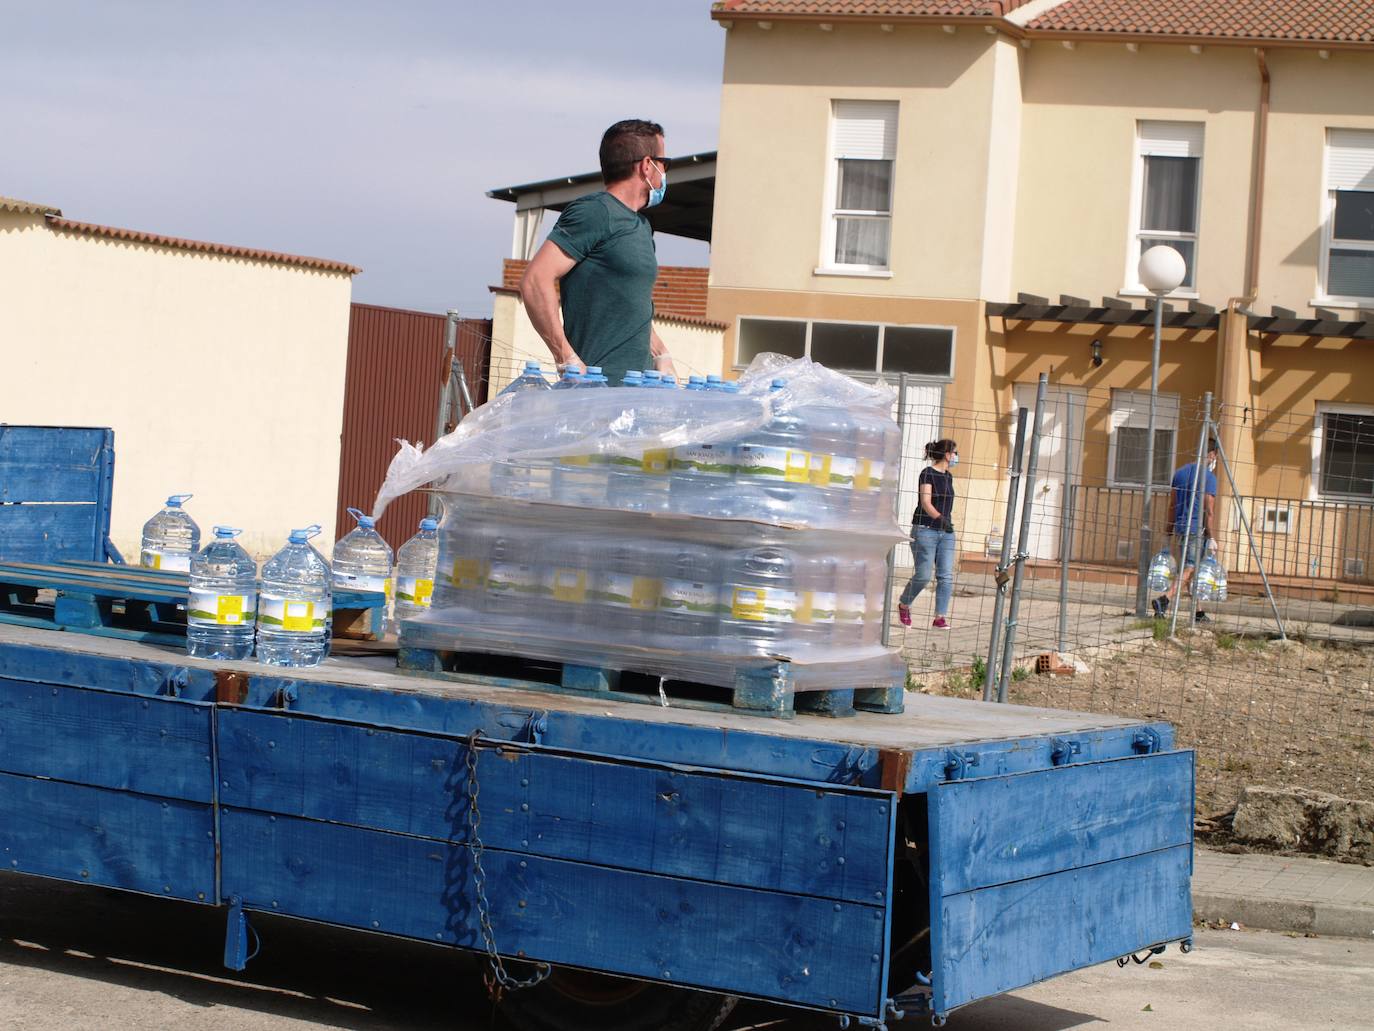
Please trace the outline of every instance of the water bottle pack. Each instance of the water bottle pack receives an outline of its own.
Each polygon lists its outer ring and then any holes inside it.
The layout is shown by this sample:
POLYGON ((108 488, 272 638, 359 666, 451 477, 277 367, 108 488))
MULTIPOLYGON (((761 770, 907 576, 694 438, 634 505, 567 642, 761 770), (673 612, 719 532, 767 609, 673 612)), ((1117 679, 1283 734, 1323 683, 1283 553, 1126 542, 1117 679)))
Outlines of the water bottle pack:
POLYGON ((573 507, 755 521, 780 526, 866 531, 896 527, 894 507, 902 434, 891 414, 894 395, 886 386, 863 384, 805 359, 790 361, 763 355, 736 384, 711 377, 683 389, 653 370, 627 376, 624 387, 608 391, 596 370, 570 371, 552 388, 533 365, 508 388, 426 451, 405 444, 394 460, 373 509, 380 513, 391 499, 432 482, 454 492, 573 507))

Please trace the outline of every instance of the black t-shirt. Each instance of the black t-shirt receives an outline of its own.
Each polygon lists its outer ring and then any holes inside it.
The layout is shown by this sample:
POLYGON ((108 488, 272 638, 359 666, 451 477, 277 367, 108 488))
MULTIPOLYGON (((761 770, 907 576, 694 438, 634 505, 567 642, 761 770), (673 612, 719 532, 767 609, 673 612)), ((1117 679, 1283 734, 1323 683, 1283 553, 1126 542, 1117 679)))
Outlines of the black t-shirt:
MULTIPOLYGON (((921 471, 918 480, 918 491, 926 485, 931 486, 931 505, 940 512, 943 518, 950 519, 952 515, 955 496, 952 474, 947 471, 942 472, 928 466, 921 471)), ((924 527, 939 528, 941 520, 930 517, 919 502, 913 516, 913 523, 917 526, 924 527)))

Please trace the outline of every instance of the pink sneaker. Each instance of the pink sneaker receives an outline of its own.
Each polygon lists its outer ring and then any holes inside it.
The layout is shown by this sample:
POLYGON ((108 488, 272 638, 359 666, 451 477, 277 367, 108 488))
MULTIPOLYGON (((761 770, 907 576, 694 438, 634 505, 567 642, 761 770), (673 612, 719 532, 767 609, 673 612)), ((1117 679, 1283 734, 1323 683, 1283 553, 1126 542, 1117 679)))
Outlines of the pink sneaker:
POLYGON ((932 623, 932 628, 939 629, 950 629, 950 625, 944 616, 937 616, 932 623))
POLYGON ((912 622, 909 606, 899 604, 898 609, 899 620, 902 625, 910 627, 912 622))

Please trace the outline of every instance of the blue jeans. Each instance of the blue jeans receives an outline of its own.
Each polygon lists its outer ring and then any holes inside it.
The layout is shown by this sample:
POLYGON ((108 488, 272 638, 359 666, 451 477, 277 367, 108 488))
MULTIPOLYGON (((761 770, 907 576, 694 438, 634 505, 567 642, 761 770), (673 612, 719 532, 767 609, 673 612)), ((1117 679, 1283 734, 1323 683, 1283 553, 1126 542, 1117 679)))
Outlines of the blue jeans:
POLYGON ((936 593, 935 612, 937 616, 947 616, 952 596, 956 539, 956 535, 932 528, 917 526, 913 528, 911 546, 915 562, 914 574, 908 582, 900 597, 900 604, 909 606, 930 581, 933 570, 936 581, 936 593))

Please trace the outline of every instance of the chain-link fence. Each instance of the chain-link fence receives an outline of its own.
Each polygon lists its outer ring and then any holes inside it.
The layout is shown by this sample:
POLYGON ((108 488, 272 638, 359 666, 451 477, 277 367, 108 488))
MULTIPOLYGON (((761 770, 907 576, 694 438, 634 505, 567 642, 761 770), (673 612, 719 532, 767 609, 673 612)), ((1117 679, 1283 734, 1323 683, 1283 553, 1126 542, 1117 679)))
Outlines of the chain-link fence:
POLYGON ((944 436, 958 442, 956 522, 959 560, 948 629, 933 628, 935 588, 927 585, 911 607, 911 627, 896 622, 896 598, 912 572, 910 552, 899 548, 892 578, 892 642, 906 655, 913 690, 982 698, 987 666, 1000 660, 988 651, 995 624, 1005 640, 1013 584, 1009 569, 999 615, 997 582, 1004 535, 1013 533, 1011 555, 1025 554, 1007 693, 1011 702, 1164 720, 1176 726, 1178 746, 1197 748, 1199 812, 1229 809, 1245 785, 1299 786, 1357 798, 1374 798, 1374 415, 1353 406, 1320 406, 1315 414, 1216 406, 1206 422, 1206 399, 1158 394, 1148 557, 1168 540, 1181 558, 1181 535, 1166 536, 1175 519, 1174 472, 1205 456, 1198 483, 1207 491, 1206 440, 1220 440, 1212 528, 1215 552, 1228 577, 1227 600, 1201 602, 1195 626, 1189 588, 1178 590, 1164 618, 1137 608, 1150 395, 1146 392, 1048 387, 1041 424, 1034 426, 1035 384, 1017 385, 1008 412, 941 404, 938 389, 907 383, 899 415, 906 429, 901 519, 913 517, 925 441, 944 436), (1038 467, 1024 478, 1032 505, 1023 540, 1019 516, 1006 518, 1017 405, 1031 409, 1029 436, 1038 436, 1038 467))

